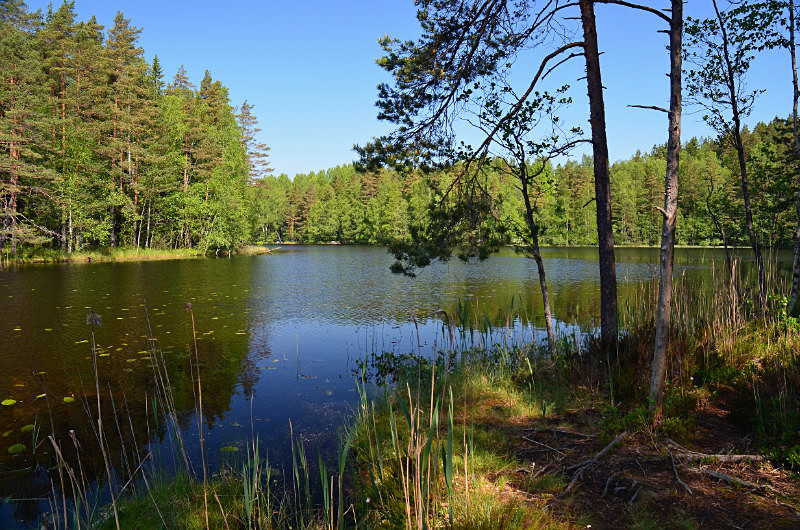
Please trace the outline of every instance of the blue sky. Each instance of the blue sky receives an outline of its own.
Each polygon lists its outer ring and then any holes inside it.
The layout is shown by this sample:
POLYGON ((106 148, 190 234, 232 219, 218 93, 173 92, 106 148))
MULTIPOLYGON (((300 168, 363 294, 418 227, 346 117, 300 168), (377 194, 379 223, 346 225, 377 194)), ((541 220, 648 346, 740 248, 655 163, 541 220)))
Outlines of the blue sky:
MULTIPOLYGON (((389 78, 374 62, 381 52, 376 39, 385 34, 408 40, 419 33, 412 0, 368 0, 329 2, 253 1, 161 0, 76 0, 76 11, 82 21, 95 14, 99 22, 109 28, 118 9, 143 30, 140 41, 150 62, 157 53, 169 80, 183 63, 194 83, 198 84, 206 68, 229 89, 234 106, 247 99, 260 121, 261 140, 271 147, 271 163, 276 173, 294 174, 321 170, 354 160, 353 143, 363 144, 375 136, 390 131, 389 125, 376 120, 376 85, 389 78)), ((626 107, 630 104, 668 106, 668 59, 665 35, 655 32, 666 27, 657 17, 617 6, 597 5, 598 32, 604 78, 609 149, 612 161, 629 157, 638 149, 645 151, 666 140, 666 114, 626 107)), ((751 88, 766 88, 747 124, 791 113, 791 79, 787 52, 773 52, 757 61, 749 78, 751 88)), ((588 130, 588 108, 580 63, 559 72, 559 82, 571 83, 575 103, 563 118, 588 130)), ((695 109, 684 107, 683 138, 712 135, 695 109)), ((709 17, 710 2, 687 2, 686 15, 709 17)), ((30 9, 47 9, 47 1, 29 0, 30 9)), ((655 7, 668 7, 667 0, 658 0, 655 7)))

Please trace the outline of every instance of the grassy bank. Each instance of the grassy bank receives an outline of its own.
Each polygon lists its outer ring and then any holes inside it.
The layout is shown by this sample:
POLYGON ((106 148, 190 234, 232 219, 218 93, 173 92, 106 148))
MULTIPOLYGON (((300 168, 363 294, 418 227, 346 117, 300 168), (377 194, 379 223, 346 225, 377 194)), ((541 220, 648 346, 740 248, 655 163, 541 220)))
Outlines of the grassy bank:
MULTIPOLYGON (((3 264, 50 263, 82 263, 147 261, 200 258, 205 257, 228 257, 228 251, 216 253, 212 251, 204 254, 198 249, 166 249, 107 248, 97 250, 66 253, 60 251, 47 249, 22 249, 16 257, 3 256, 3 264)), ((244 255, 252 255, 269 254, 268 250, 264 247, 249 245, 236 250, 233 254, 244 255)))

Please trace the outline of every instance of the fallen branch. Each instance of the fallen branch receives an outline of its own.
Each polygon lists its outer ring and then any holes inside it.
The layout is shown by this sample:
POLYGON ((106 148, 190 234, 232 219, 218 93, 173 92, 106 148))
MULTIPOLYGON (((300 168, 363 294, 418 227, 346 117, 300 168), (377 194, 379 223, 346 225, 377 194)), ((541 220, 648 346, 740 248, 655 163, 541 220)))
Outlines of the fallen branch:
POLYGON ((601 459, 627 436, 627 432, 624 432, 619 435, 600 451, 592 458, 575 465, 568 467, 565 471, 570 471, 580 469, 590 465, 598 464, 601 459))
POLYGON ((600 498, 604 498, 608 492, 609 488, 616 477, 617 477, 623 473, 623 471, 620 471, 613 473, 607 480, 603 493, 600 498))
POLYGON ((562 498, 572 491, 576 487, 578 482, 582 479, 583 473, 586 467, 581 467, 575 474, 570 482, 567 486, 558 496, 558 497, 562 498))
POLYGON ((600 451, 592 458, 581 463, 570 467, 564 470, 568 472, 576 469, 572 479, 565 489, 557 496, 564 497, 574 489, 582 478, 585 470, 595 466, 600 463, 600 460, 627 436, 627 432, 624 432, 619 435, 600 451))
POLYGON ((670 454, 673 470, 677 481, 691 496, 692 492, 690 487, 680 479, 675 462, 675 460, 672 452, 670 450, 670 454))
POLYGON ((712 460, 724 463, 736 463, 745 461, 758 462, 765 460, 765 458, 761 455, 748 455, 726 454, 710 454, 691 452, 686 452, 684 453, 677 453, 677 457, 681 460, 689 462, 694 462, 704 460, 712 460))
POLYGON ((563 429, 553 428, 547 428, 546 430, 554 433, 586 438, 594 438, 595 436, 590 434, 586 434, 578 432, 563 429))
POLYGON ((726 482, 732 485, 738 486, 742 488, 748 488, 752 490, 758 490, 765 489, 775 493, 780 493, 773 487, 766 484, 757 484, 719 472, 703 467, 701 468, 689 468, 690 470, 708 475, 709 476, 726 482))
POLYGON ((633 495, 629 501, 630 504, 633 504, 636 499, 643 488, 643 485, 639 484, 633 495))
POLYGON ((542 443, 523 435, 521 438, 526 441, 536 444, 543 447, 547 449, 558 453, 562 455, 562 456, 566 456, 566 454, 561 451, 550 446, 546 444, 542 443))

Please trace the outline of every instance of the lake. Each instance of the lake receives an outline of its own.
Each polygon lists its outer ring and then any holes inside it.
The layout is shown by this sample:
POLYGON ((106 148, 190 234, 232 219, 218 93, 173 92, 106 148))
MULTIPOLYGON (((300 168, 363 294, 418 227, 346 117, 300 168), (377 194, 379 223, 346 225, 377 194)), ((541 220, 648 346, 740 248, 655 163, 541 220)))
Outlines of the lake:
MULTIPOLYGON (((217 468, 235 447, 244 449, 253 431, 275 467, 284 465, 290 446, 290 419, 294 435, 303 440, 312 461, 318 450, 327 455, 337 448, 339 427, 354 408, 356 364, 372 353, 430 351, 447 346, 441 309, 454 321, 458 305, 469 308, 470 319, 492 326, 491 341, 501 343, 542 340, 543 315, 535 263, 506 249, 485 261, 465 264, 456 259, 421 270, 415 279, 390 273, 392 258, 383 248, 336 246, 286 246, 271 255, 153 262, 32 265, 0 270, 0 399, 15 402, 0 408, 0 496, 30 500, 4 504, 0 510, 0 528, 33 523, 51 489, 48 475, 52 448, 44 436, 52 431, 65 440, 70 429, 88 446, 94 439, 81 399, 96 400, 89 310, 101 316, 102 326, 95 329, 99 382, 112 458, 123 466, 125 451, 143 450, 148 444, 155 453, 168 440, 152 423, 153 351, 163 355, 180 420, 194 459, 198 453, 191 360, 195 350, 191 313, 185 309, 191 302, 201 371, 208 459, 217 468), (27 447, 20 454, 10 454, 8 449, 21 443, 27 447)), ((543 254, 558 332, 573 335, 594 329, 599 315, 599 279, 596 248, 546 249, 543 254)), ((641 284, 657 277, 658 249, 619 248, 616 253, 620 304, 642 290, 641 284)), ((724 267, 724 252, 716 249, 681 249, 677 251, 675 273, 709 286, 712 269, 724 267)), ((790 253, 778 254, 779 270, 791 267, 790 253)), ((86 464, 88 473, 100 468, 96 454, 86 464)), ((748 268, 749 252, 742 248, 743 268, 748 268)))

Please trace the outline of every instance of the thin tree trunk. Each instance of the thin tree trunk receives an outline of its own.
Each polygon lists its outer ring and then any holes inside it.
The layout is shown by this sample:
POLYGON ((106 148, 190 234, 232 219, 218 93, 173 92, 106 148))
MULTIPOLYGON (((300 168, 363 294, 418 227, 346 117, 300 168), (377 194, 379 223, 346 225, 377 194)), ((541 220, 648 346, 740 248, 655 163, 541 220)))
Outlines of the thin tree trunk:
MULTIPOLYGON (((10 185, 11 191, 10 195, 9 208, 10 212, 6 214, 6 218, 10 219, 10 223, 3 223, 7 225, 10 224, 12 232, 11 245, 11 254, 16 256, 17 207, 19 178, 19 162, 21 157, 18 142, 11 141, 10 153, 12 161, 10 179, 10 185)), ((12 133, 13 138, 17 136, 16 121, 15 117, 14 122, 15 127, 12 133)), ((2 249, 2 244, 0 244, 0 249, 2 249)))
MULTIPOLYGON (((709 193, 706 198, 706 206, 714 224, 722 239, 725 252, 727 269, 729 273, 729 279, 732 284, 734 283, 733 278, 733 267, 727 237, 716 215, 711 207, 710 200, 714 191, 713 177, 710 176, 710 186, 709 193)), ((736 286, 738 292, 738 283, 736 286)))
POLYGON ((605 120, 604 102, 593 0, 579 0, 584 37, 584 44, 592 137, 598 239, 601 299, 601 342, 606 355, 610 357, 616 355, 617 325, 617 293, 610 185, 608 153, 605 120))
POLYGON ((67 251, 70 255, 73 251, 73 229, 72 212, 72 208, 70 204, 70 208, 68 216, 68 238, 67 251))
POLYGON ((671 311, 671 302, 673 286, 673 272, 679 174, 679 160, 681 145, 680 135, 681 131, 682 97, 681 86, 683 10, 683 0, 672 0, 672 10, 669 34, 670 38, 670 97, 667 166, 661 240, 659 292, 656 319, 656 333, 650 385, 650 411, 654 424, 659 419, 663 403, 671 311))
POLYGON ((548 350, 551 356, 555 356, 555 338, 546 279, 546 275, 540 251, 538 234, 540 230, 534 219, 533 210, 528 191, 528 180, 527 167, 524 158, 520 161, 519 168, 522 193, 526 210, 526 219, 530 233, 532 243, 531 248, 533 257, 536 262, 542 297, 545 318, 548 343, 548 350))
POLYGON ((145 243, 145 248, 150 248, 151 246, 150 225, 151 227, 151 209, 152 199, 148 200, 147 217, 147 223, 145 243))
MULTIPOLYGON (((789 16, 790 50, 792 67, 793 83, 793 132, 795 147, 800 157, 800 135, 798 132, 798 100, 800 97, 800 88, 798 85, 798 79, 796 59, 795 36, 795 10, 794 1, 789 2, 789 16)), ((794 234, 794 253, 792 283, 792 287, 790 299, 787 309, 791 315, 796 316, 800 313, 800 175, 798 178, 798 192, 796 202, 796 211, 798 219, 798 225, 794 234)))
POLYGON ((116 246, 115 222, 115 206, 112 204, 110 207, 110 213, 109 211, 110 219, 110 247, 113 248, 116 246))
POLYGON ((733 69, 730 60, 730 53, 728 47, 728 39, 726 26, 718 8, 716 0, 712 0, 722 35, 723 52, 727 71, 727 82, 734 123, 733 134, 740 170, 746 218, 746 226, 751 245, 756 259, 758 275, 759 289, 758 307, 763 310, 766 304, 766 278, 762 253, 754 230, 744 149, 741 134, 741 125, 738 101, 733 69))
POLYGON ((66 205, 61 205, 62 212, 61 226, 60 241, 60 246, 61 252, 66 252, 67 248, 67 222, 66 205))

